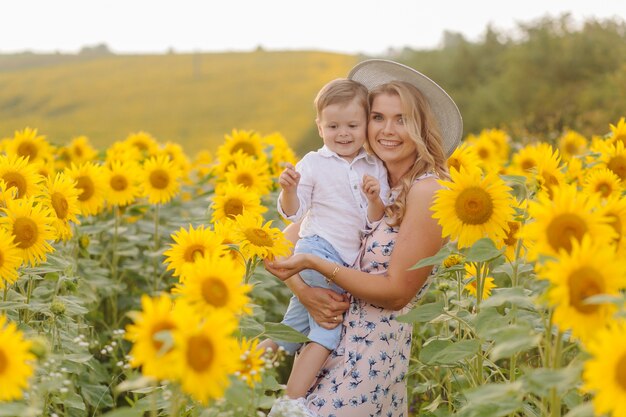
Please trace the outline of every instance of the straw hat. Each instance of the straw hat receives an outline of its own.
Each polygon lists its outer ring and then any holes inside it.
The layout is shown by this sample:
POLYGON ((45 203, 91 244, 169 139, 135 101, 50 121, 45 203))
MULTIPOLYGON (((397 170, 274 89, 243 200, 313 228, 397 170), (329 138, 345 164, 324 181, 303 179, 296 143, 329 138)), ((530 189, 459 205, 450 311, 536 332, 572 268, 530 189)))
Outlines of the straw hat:
POLYGON ((438 122, 443 141, 442 145, 447 157, 451 155, 461 140, 463 129, 462 117, 456 105, 450 96, 436 83, 421 73, 405 65, 388 60, 372 59, 358 63, 350 72, 348 78, 362 83, 370 90, 382 84, 392 81, 404 81, 416 86, 428 101, 434 115, 438 122))

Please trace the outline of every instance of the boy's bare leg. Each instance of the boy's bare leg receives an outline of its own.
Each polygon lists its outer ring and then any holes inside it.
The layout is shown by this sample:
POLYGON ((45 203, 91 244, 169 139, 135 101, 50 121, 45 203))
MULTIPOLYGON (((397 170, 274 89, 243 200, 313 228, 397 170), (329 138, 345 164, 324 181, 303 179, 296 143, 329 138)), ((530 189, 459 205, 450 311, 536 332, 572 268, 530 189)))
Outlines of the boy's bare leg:
POLYGON ((306 345, 301 351, 297 358, 294 362, 290 376, 288 381, 286 390, 287 396, 293 399, 304 397, 306 393, 313 383, 317 374, 330 354, 330 350, 317 343, 311 342, 306 345))

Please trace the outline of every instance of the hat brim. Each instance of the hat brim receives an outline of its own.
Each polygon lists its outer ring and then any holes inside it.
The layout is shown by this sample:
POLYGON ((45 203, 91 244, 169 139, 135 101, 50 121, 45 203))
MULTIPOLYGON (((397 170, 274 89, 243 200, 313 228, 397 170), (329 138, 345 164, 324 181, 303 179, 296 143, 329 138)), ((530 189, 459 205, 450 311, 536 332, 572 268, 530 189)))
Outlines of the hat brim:
POLYGON ((461 114, 452 98, 437 84, 426 76, 410 67, 393 61, 378 59, 371 59, 359 63, 350 71, 348 78, 359 82, 366 86, 368 90, 391 81, 404 81, 416 86, 428 101, 434 116, 438 122, 443 141, 442 146, 448 158, 452 154, 460 142, 463 134, 463 124, 461 114))

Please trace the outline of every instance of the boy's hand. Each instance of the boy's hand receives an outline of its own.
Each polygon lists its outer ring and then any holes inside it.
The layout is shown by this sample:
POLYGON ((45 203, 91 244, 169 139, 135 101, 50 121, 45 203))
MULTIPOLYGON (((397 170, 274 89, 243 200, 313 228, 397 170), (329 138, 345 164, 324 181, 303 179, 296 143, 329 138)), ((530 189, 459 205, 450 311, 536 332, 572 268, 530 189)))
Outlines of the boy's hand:
POLYGON ((376 178, 369 175, 364 175, 363 178, 362 188, 365 195, 367 199, 371 201, 379 198, 380 190, 380 183, 376 178))
POLYGON ((282 189, 287 193, 292 193, 296 191, 300 180, 301 175, 296 171, 294 166, 289 163, 285 163, 285 168, 281 174, 280 174, 278 182, 282 189))

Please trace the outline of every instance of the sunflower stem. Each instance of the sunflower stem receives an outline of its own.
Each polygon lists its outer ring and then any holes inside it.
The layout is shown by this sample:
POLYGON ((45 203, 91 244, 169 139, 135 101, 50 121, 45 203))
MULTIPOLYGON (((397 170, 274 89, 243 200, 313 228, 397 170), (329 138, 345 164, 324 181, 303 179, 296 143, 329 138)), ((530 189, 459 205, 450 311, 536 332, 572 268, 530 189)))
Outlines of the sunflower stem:
POLYGON ((158 258, 156 254, 159 249, 160 240, 159 235, 159 220, 160 204, 156 204, 154 218, 154 258, 153 262, 154 268, 154 293, 157 294, 159 285, 158 264, 158 258))

